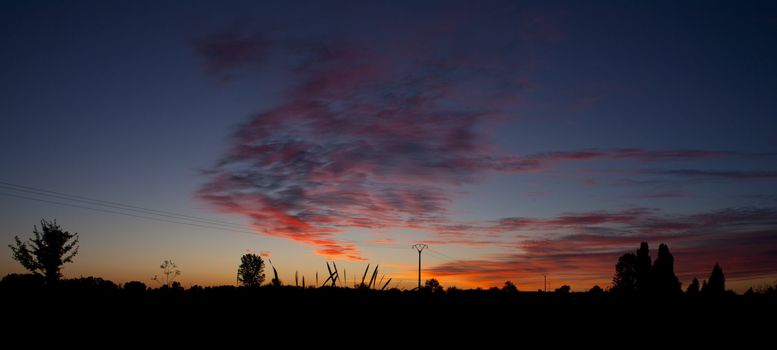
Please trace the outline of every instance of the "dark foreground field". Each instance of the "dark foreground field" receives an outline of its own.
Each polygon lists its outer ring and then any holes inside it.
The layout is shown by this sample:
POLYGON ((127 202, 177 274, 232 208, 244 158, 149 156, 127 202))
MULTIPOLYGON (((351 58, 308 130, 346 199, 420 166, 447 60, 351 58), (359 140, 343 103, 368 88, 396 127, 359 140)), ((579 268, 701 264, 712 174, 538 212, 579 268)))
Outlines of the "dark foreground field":
POLYGON ((506 292, 498 290, 454 290, 445 292, 354 289, 325 287, 321 288, 271 287, 247 288, 225 287, 178 289, 169 288, 132 290, 115 288, 65 286, 56 288, 1 288, 4 313, 10 332, 50 329, 61 334, 92 332, 117 336, 169 333, 171 337, 192 337, 247 336, 245 332, 270 332, 274 334, 298 334, 291 339, 305 340, 306 334, 332 334, 335 342, 360 334, 389 335, 417 333, 465 339, 480 338, 488 335, 500 337, 535 337, 541 334, 584 334, 591 341, 636 335, 689 336, 717 337, 731 341, 760 339, 774 331, 777 300, 773 295, 677 295, 670 297, 625 296, 608 293, 568 293, 506 292))

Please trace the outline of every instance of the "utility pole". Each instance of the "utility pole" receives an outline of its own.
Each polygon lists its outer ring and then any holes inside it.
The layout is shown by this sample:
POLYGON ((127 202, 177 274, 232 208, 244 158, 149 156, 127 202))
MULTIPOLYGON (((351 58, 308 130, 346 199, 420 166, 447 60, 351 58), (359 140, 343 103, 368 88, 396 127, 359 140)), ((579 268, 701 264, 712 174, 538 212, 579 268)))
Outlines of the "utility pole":
POLYGON ((544 274, 544 291, 547 292, 547 276, 548 275, 544 274))
POLYGON ((419 244, 414 244, 412 247, 417 250, 419 255, 418 262, 418 290, 422 289, 421 288, 421 255, 422 251, 426 248, 428 248, 428 244, 417 243, 419 244))

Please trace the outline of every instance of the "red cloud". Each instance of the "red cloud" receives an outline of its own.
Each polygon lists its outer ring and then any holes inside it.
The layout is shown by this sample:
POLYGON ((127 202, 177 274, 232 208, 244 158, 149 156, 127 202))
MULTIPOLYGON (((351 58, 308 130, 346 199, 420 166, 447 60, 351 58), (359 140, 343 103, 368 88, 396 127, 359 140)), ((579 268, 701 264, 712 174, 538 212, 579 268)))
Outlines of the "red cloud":
POLYGON ((609 285, 617 257, 636 248, 641 241, 668 243, 675 257, 675 269, 681 280, 688 282, 693 278, 706 278, 714 263, 721 263, 730 280, 750 279, 777 275, 777 221, 777 208, 731 208, 701 214, 682 216, 662 216, 653 211, 637 210, 612 213, 603 212, 568 214, 548 219, 526 219, 514 228, 523 230, 528 222, 533 229, 548 231, 560 228, 580 233, 558 235, 554 238, 526 238, 514 245, 521 253, 502 254, 482 259, 454 261, 429 268, 430 274, 464 286, 496 286, 507 280, 516 280, 526 288, 535 289, 542 287, 544 274, 550 274, 555 281, 562 281, 579 290, 589 288, 595 284, 609 285), (619 226, 617 231, 608 231, 603 227, 614 223, 619 226))
MULTIPOLYGON (((229 150, 214 167, 204 173, 211 179, 196 192, 198 197, 215 206, 217 210, 249 216, 260 233, 289 239, 316 247, 316 253, 330 257, 361 259, 358 249, 351 243, 336 239, 336 234, 346 228, 429 228, 447 222, 448 188, 472 181, 485 169, 503 166, 491 154, 488 140, 476 130, 496 114, 489 109, 489 100, 499 93, 483 94, 483 87, 471 87, 472 78, 495 85, 505 76, 500 72, 489 72, 481 65, 455 64, 453 59, 441 65, 438 59, 400 50, 379 51, 353 44, 329 44, 296 56, 298 82, 278 105, 256 115, 234 133, 229 150), (477 91, 479 97, 459 99, 460 91, 477 91)), ((269 41, 261 35, 230 35, 212 37, 201 46, 201 50, 218 69, 259 62, 269 41)), ((278 50, 277 55, 291 55, 278 50)))
MULTIPOLYGON (((549 275, 556 286, 562 283, 572 285, 575 290, 586 290, 596 284, 604 287, 609 285, 613 275, 614 265, 619 256, 634 249, 644 237, 617 238, 602 236, 584 236, 574 235, 555 240, 528 241, 522 244, 526 253, 495 256, 488 259, 454 261, 438 265, 428 269, 430 275, 465 286, 499 286, 506 280, 516 281, 522 289, 535 290, 543 287, 543 275, 549 275)), ((777 243, 777 231, 752 231, 733 236, 704 237, 703 241, 685 236, 652 237, 651 242, 668 242, 675 259, 675 271, 683 282, 689 283, 692 278, 706 278, 715 263, 720 263, 724 268, 730 280, 758 278, 777 274, 777 257, 774 253, 774 248, 777 243)))
POLYGON ((440 233, 440 243, 474 245, 503 244, 503 240, 485 239, 481 235, 519 231, 541 231, 599 225, 636 226, 641 230, 683 223, 641 220, 652 213, 646 209, 631 209, 618 212, 567 213, 555 218, 506 218, 494 223, 457 223, 448 217, 451 189, 466 183, 472 183, 493 172, 522 173, 542 170, 561 162, 580 162, 596 160, 668 161, 737 156, 742 154, 700 150, 590 149, 565 152, 551 152, 518 156, 498 149, 488 138, 491 123, 503 117, 496 102, 514 91, 516 78, 495 54, 479 57, 454 52, 440 60, 439 51, 451 49, 444 46, 421 54, 396 47, 376 47, 362 43, 335 43, 308 45, 291 51, 260 34, 247 35, 231 33, 210 37, 198 43, 198 51, 207 59, 209 71, 216 74, 264 62, 275 54, 292 62, 294 83, 277 104, 253 116, 233 133, 228 150, 213 167, 204 172, 209 180, 195 194, 219 211, 249 216, 258 233, 292 240, 312 247, 316 253, 331 258, 363 260, 357 246, 336 236, 346 228, 409 228, 440 233))
POLYGON ((653 213, 654 210, 638 208, 622 210, 618 212, 602 211, 574 213, 566 213, 554 218, 527 218, 521 217, 503 218, 487 229, 500 232, 509 231, 542 231, 555 230, 561 228, 574 228, 586 226, 605 224, 615 224, 632 225, 638 223, 643 218, 653 213))

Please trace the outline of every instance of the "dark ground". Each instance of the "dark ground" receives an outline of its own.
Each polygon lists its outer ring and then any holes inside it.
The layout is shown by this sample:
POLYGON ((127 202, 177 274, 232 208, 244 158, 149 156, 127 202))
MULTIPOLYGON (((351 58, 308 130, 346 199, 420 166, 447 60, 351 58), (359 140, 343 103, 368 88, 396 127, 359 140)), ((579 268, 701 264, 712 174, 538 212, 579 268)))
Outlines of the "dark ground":
POLYGON ((762 339, 770 339, 777 326, 777 299, 772 295, 679 295, 661 298, 653 296, 625 296, 608 293, 575 293, 505 292, 497 290, 463 290, 444 292, 325 288, 266 287, 254 288, 214 287, 210 288, 129 290, 106 286, 70 286, 51 288, 0 288, 3 304, 3 313, 9 334, 58 334, 56 338, 104 336, 114 339, 154 339, 161 334, 163 339, 228 339, 242 343, 276 336, 283 342, 311 342, 315 344, 353 342, 354 337, 368 336, 371 340, 413 337, 424 335, 447 342, 458 339, 478 342, 496 339, 542 339, 546 341, 601 343, 614 345, 615 338, 636 342, 659 338, 713 342, 722 341, 742 345, 762 339))

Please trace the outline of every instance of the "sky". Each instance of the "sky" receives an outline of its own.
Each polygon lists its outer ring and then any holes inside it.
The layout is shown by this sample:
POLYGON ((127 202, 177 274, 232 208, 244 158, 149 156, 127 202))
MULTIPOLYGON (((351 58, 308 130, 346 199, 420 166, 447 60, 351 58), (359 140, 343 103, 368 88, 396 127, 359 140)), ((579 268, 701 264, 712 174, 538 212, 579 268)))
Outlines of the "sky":
MULTIPOLYGON (((310 282, 325 275, 327 261, 336 262, 350 283, 368 264, 377 265, 393 287, 412 288, 415 284, 418 254, 410 245, 420 242, 430 245, 422 254, 424 279, 437 278, 443 285, 466 288, 498 286, 511 279, 522 290, 551 289, 566 284, 579 291, 610 285, 617 257, 649 242, 654 257, 660 243, 668 243, 681 283, 707 278, 716 262, 723 268, 729 288, 740 291, 777 280, 777 44, 777 4, 770 1, 486 1, 309 1, 3 1, 0 12, 0 242, 29 237, 41 219, 53 220, 80 237, 79 256, 62 271, 66 277, 98 276, 120 282, 139 280, 151 285, 162 261, 170 258, 179 266, 184 286, 234 284, 241 254, 254 253, 271 260, 284 282, 292 283, 296 271, 310 282)), ((0 275, 24 272, 7 247, 0 257, 0 275)))

